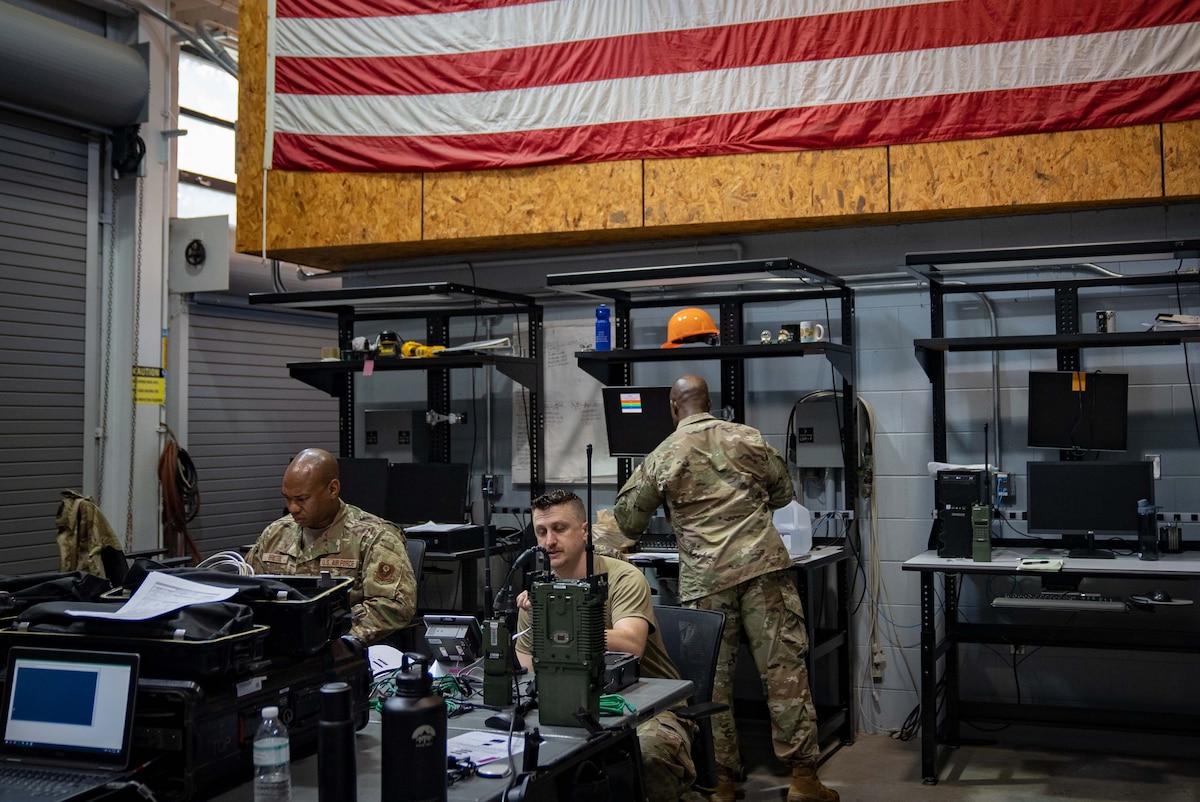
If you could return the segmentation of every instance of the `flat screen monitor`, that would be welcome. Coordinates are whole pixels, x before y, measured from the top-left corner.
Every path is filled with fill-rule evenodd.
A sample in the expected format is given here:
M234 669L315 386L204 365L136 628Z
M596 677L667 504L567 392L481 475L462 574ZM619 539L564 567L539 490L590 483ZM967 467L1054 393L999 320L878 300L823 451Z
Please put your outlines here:
M388 460L384 458L338 458L342 499L372 514L387 518Z
M467 464L445 463L392 463L388 468L387 498L388 520L403 525L427 523L459 524L465 523L470 469Z
M1093 372L1063 372L1030 372L1028 389L1028 446L1035 447L1087 451L1125 451L1127 447L1128 391L1128 374Z
M1140 498L1154 503L1153 463L1147 461L1127 462L1103 461L1064 461L1060 462L1028 462L1027 467L1027 496L1028 532L1034 534L1083 535L1087 537L1089 554L1073 551L1072 556L1113 556L1107 552L1095 552L1095 536L1108 537L1136 536L1138 529L1137 507Z
M610 457L634 457L649 455L676 427L671 415L669 401L670 387L644 387L615 386L602 388L605 417Z

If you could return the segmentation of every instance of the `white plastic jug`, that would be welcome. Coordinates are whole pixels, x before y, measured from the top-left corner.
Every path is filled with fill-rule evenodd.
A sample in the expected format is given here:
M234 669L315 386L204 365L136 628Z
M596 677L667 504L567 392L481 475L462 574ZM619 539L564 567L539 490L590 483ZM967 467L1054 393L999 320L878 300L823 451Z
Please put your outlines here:
M793 558L804 556L812 550L812 517L810 511L794 498L790 503L774 512L772 521L782 537L786 549Z

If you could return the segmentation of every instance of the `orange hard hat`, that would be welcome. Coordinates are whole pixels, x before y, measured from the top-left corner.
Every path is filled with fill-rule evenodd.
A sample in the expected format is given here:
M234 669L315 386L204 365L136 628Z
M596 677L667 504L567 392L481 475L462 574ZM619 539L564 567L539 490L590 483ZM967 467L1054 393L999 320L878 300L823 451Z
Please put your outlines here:
M707 342L714 345L719 338L719 330L710 314L701 309L697 308L686 308L678 311L672 315L667 328L667 341L660 347L665 348L673 348L685 343L698 342Z

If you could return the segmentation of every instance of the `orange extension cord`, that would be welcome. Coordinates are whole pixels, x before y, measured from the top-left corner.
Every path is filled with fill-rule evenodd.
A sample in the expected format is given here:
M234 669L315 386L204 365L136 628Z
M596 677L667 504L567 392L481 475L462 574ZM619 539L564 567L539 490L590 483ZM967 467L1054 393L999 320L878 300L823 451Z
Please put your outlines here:
M166 543L173 550L185 542L191 554L191 565L197 565L201 560L201 554L195 542L187 530L187 524L194 519L199 510L200 498L197 475L194 466L185 450L181 449L170 431L158 464L158 474L163 498L163 520Z

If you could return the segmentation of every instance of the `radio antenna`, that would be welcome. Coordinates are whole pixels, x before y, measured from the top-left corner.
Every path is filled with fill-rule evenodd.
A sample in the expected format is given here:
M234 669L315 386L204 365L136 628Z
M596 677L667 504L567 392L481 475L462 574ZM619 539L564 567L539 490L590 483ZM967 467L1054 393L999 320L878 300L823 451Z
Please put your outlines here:
M593 445L589 443L586 447L587 477L587 508L586 512L588 525L587 532L586 559L586 576L590 578L594 571L594 547L592 527L592 508L593 468L592 463Z

